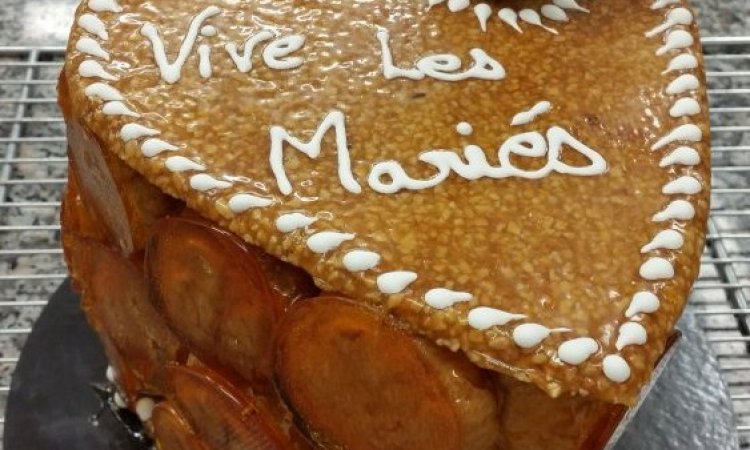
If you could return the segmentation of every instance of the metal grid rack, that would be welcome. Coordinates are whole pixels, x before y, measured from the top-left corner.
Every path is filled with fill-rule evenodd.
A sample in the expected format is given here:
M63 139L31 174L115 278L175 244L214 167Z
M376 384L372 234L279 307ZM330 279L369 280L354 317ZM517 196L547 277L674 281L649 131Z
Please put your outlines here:
M63 59L63 48L0 47L0 408L4 409L12 374L20 352L36 318L50 296L67 275L60 247L59 207L66 176L66 164L64 127L56 102L55 84ZM712 208L707 244L701 267L701 275L690 302L717 355L730 390L738 420L737 426L742 448L750 448L750 275L750 129L750 38L704 37L712 112L713 154L714 172ZM0 416L0 431L5 420Z

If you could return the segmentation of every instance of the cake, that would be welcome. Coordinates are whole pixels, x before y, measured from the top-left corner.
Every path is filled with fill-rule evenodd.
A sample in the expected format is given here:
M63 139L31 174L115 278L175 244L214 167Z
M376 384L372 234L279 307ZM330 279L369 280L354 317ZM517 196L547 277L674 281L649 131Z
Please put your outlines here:
M507 0L484 3L466 0L271 0L84 0L77 11L58 92L68 131L70 171L62 218L65 255L88 318L105 347L121 405L137 412L158 449L301 448L346 449L602 449L627 410L635 406L669 343L699 268L709 206L710 174L709 118L696 19L684 0Z

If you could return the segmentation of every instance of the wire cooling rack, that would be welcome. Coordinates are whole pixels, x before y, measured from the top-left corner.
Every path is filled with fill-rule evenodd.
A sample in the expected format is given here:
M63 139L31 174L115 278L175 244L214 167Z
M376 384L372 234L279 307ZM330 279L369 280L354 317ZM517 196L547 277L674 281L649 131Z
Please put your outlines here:
M59 207L66 176L66 158L64 128L56 102L55 84L63 59L63 49L54 47L0 47L0 410L4 410L12 374L20 352L38 314L67 274L60 247ZM715 351L729 387L738 418L737 431L740 435L742 448L750 448L750 266L750 120L750 37L716 37L703 39L706 53L712 121L714 174L712 208L707 245L701 268L701 277L696 285L690 303Z

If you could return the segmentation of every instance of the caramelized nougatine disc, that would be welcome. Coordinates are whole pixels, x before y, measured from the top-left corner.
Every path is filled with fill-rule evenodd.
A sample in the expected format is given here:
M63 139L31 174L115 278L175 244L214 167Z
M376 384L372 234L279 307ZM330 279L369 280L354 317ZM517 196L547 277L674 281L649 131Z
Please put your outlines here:
M244 243L231 234L205 222L181 218L169 218L159 223L149 242L146 254L146 263L153 301L171 328L180 335L193 352L206 362L214 362L233 370L250 381L269 380L271 368L270 355L274 331L283 307L282 300L271 288L258 260L256 252L248 251Z
M633 404L661 356L699 270L710 200L710 126L697 23L685 0L655 3L651 0L576 0L582 7L556 7L547 0L514 0L487 2L388 0L373 2L314 0L192 0L118 0L116 9L81 3L72 31L60 94L82 187L122 247L137 247L141 235L131 222L129 200L118 191L119 175L107 161L122 160L159 188L134 196L146 210L149 197L163 191L251 244L308 272L322 290L341 294L371 307L418 335L463 351L476 364L537 385L551 395L587 394L609 402ZM625 314L641 292L649 298L635 315Z
M493 449L498 442L495 396L471 373L478 368L458 363L434 348L427 350L419 340L381 320L374 312L341 298L316 298L300 302L293 306L285 318L277 340L276 375L279 388L313 439L326 446L356 450L441 449Z
M171 366L169 370L172 390L168 395L169 400L177 409L197 435L203 440L209 449L234 450L285 450L294 448L287 438L273 425L272 419L249 398L241 393L217 374L205 368Z
M182 359L181 347L177 338L164 322L149 300L148 286L142 272L136 265L116 251L94 241L83 239L72 239L71 251L76 255L75 259L86 264L80 269L84 312L94 329L102 335L102 339L113 347L123 364L138 380L142 390L148 393L159 394L163 392L165 384L164 376L165 364Z

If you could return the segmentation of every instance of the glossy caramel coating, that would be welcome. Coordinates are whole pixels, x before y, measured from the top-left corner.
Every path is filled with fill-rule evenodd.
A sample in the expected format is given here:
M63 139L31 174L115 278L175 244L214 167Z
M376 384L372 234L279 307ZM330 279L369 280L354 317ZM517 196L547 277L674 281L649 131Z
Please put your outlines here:
M118 132L131 118L101 115L101 102L86 97L82 90L92 82L79 76L77 67L86 56L74 49L82 30L74 28L65 72L72 106L67 120L79 122L99 139L105 151L118 155L160 189L184 201L201 214L279 258L305 268L323 290L338 292L388 311L412 331L466 352L475 363L538 385L553 396L568 391L619 403L632 403L649 376L682 309L698 268L707 217L710 180L707 109L692 119L707 137L695 145L702 163L678 171L701 180L704 192L689 197L697 212L694 221L673 223L686 235L682 250L666 254L676 270L675 279L656 283L642 281L637 272L644 259L639 250L665 225L651 221L674 197L660 193L678 170L658 167L664 152L651 152L648 148L682 121L668 115L672 101L663 90L676 75L662 74L674 52L656 57L664 37L644 38L644 32L662 23L666 12L651 10L651 0L582 1L592 12L556 26L559 36L532 28L521 34L495 21L483 34L470 11L455 15L442 6L427 10L420 1L386 0L377 3L318 0L279 0L272 5L250 0L222 6L225 12L211 21L220 34L205 41L213 46L214 75L206 80L198 75L196 54L189 57L180 82L170 85L160 79L148 40L139 33L144 21L158 24L169 47L174 49L192 17L214 2L199 0L189 2L121 0L125 14L101 13L110 35L105 46L112 60L102 66L121 79L111 84L126 95L128 106L144 114L138 122L162 131L161 137L180 146L182 153L203 163L214 176L240 177L231 189L199 193L189 187L189 174L166 171L163 156L145 158L134 141L123 145ZM591 177L552 175L542 179L466 180L454 175L435 189L386 195L371 191L365 181L373 163L394 158L414 177L428 177L434 170L416 161L423 150L479 144L493 161L498 145L518 132L544 130L554 125L563 127L600 152L609 165L606 175ZM359 196L345 191L338 180L334 141L329 135L317 161L287 147L285 164L296 193L286 197L279 192L269 166L269 127L282 124L293 134L307 139L333 108L345 112L353 172L364 188ZM479 46L504 64L508 77L500 81L385 80L381 72L377 25L389 28L395 60L409 66L423 55L449 51L466 59L470 49ZM258 60L250 74L240 73L222 50L226 42L240 43L261 25L285 33L298 32L306 35L302 67L287 71L270 70ZM621 353L633 371L626 383L616 384L602 375L602 357L614 353L618 330L633 293L645 289L659 293L661 310L640 319L648 332L648 344L626 347ZM467 326L467 311L480 304L528 316L526 321L573 331L554 334L532 350L523 350L511 340L512 325L479 332ZM564 365L555 355L561 342L581 335L595 338L601 350L580 366ZM324 229L356 233L356 239L323 256L309 252L304 243L310 234ZM473 293L474 300L441 312L424 305L423 294L436 286ZM412 270L420 276L402 295L380 295L374 281L378 274L393 270ZM382 263L372 271L355 275L342 268L341 256L354 247L371 249L382 255ZM274 205L241 214L231 214L226 205L233 192L252 192L274 197ZM302 211L320 218L304 232L280 234L273 223L280 213ZM512 116L542 100L550 101L554 109L526 127L509 127ZM455 125L468 120L476 131L469 139L456 134ZM544 1L508 1L510 7L541 6ZM706 105L705 88L686 94ZM516 163L527 170L539 163L530 158ZM686 51L701 59L697 46ZM697 41L697 26L687 27Z

